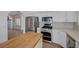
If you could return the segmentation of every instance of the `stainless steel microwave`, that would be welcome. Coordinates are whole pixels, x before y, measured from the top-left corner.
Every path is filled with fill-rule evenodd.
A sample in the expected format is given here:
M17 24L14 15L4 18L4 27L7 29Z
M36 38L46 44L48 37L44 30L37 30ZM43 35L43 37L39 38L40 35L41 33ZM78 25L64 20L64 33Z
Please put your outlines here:
M52 17L42 17L42 21L45 22L50 22L52 19Z

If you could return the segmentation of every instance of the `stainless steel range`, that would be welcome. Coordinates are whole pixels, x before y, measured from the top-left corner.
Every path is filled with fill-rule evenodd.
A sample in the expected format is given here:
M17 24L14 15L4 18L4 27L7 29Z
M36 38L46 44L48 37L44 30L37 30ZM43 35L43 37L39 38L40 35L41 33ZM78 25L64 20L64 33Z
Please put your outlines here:
M43 17L42 20L43 25L41 29L41 33L43 33L43 39L50 41L51 41L52 33L53 24L53 20L52 17Z
M44 24L44 26L43 26L41 31L46 32L50 32L51 33L53 26L52 28L51 24Z

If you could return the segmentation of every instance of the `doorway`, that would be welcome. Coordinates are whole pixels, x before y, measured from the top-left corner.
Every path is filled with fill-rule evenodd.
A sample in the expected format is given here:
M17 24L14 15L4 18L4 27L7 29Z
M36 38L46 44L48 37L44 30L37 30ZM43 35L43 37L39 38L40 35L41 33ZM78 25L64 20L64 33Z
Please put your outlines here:
M22 34L23 32L21 29L21 16L20 12L16 11L12 12L14 11L10 12L7 18L8 26L8 39L10 39L17 36Z

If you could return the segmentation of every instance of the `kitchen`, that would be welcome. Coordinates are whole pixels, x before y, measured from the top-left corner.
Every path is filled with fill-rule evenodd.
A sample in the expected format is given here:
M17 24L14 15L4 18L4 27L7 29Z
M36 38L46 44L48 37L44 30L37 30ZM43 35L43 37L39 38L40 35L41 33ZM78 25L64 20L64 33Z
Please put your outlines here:
M45 20L45 22L48 22L45 24L48 24L49 20L50 22L51 23L52 22L51 26L52 25L51 37L52 38L47 40L51 43L52 42L53 42L58 44L65 48L78 48L79 46L79 40L78 42L79 37L77 36L79 31L79 24L78 26L79 22L79 16L78 18L79 12L77 11L53 11L49 12L45 12L41 13L43 12L35 14L34 16L37 16L38 15L40 19L40 23L39 21L40 25L40 29L41 27L40 32L43 31L47 31L49 30L43 29L42 28L44 25L44 23L42 19L46 17L52 18L51 19L51 21L48 19L48 21ZM45 36L47 34L46 32Z
M49 45L54 46L52 45L57 46L55 45L61 46L59 48L63 47L64 48L79 48L79 12L77 11L35 11L37 12L33 11L35 12L31 11L33 12L29 11L30 12L26 11L21 11L22 14L21 27L22 32L25 33L31 31L39 33L42 33L43 35L41 42L42 42L41 45L42 43L42 47L47 48L45 47L49 48L53 48L48 46ZM54 47L57 48L59 47Z

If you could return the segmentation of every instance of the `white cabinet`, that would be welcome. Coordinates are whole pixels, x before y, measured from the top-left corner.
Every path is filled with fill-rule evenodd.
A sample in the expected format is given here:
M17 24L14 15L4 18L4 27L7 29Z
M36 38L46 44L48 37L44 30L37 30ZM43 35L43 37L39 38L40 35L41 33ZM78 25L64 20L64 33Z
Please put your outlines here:
M77 11L77 20L79 26L79 11Z
M61 31L55 30L53 30L53 32L52 41L56 43L62 45L60 46L66 47L66 33Z
M76 44L75 48L79 48L79 42L76 42Z
M45 13L45 17L47 15L48 16L52 16L53 18L53 22L77 22L77 15L76 11L53 11L55 12L51 12Z
M76 11L66 11L66 22L77 22L77 16Z
M59 12L54 12L53 17L53 22L65 22L66 20L65 16L65 12L63 11L57 11Z
M51 12L43 13L42 17L43 16L52 16L53 18L53 22L77 22L77 15L76 11L55 11Z
M38 42L34 48L42 48L42 44L43 46L42 41L42 37Z
M58 12L53 12L49 14L53 17L53 22L77 22L77 12L75 11L56 11Z

